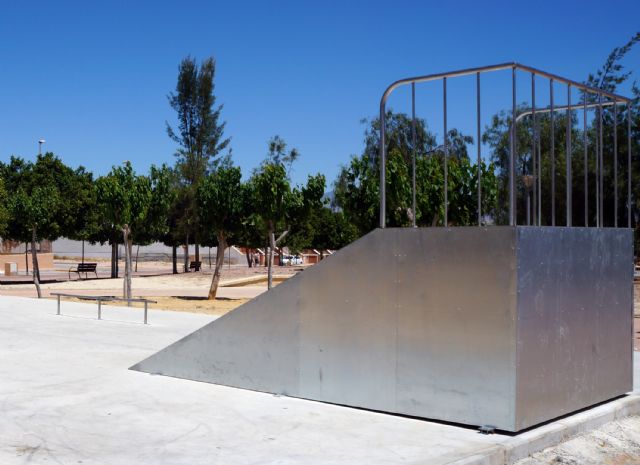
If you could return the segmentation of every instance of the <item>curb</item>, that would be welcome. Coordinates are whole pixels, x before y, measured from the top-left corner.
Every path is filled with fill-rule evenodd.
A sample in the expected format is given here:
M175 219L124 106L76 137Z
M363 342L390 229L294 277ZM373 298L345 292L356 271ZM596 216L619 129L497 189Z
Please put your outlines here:
M518 435L502 443L498 443L483 452L474 454L448 463L445 465L511 465L516 462L544 449L555 446L574 436L588 432L601 426L606 423L630 416L640 415L640 394L631 394L627 396L553 422Z

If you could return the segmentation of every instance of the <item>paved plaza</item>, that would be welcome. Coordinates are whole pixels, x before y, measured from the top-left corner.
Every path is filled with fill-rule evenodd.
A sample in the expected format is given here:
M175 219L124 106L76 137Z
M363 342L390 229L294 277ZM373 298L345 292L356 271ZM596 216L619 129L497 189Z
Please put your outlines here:
M56 316L56 301L0 296L0 464L111 464L115 465L280 464L452 464L498 463L496 457L504 456L510 461L529 450L537 450L567 436L639 410L637 397L631 396L515 436L481 435L474 429L367 411L131 371L129 367L212 320L212 316L164 311L151 311L148 326L143 325L141 310L109 307L103 310L103 321L96 320L95 304L64 302L64 316Z

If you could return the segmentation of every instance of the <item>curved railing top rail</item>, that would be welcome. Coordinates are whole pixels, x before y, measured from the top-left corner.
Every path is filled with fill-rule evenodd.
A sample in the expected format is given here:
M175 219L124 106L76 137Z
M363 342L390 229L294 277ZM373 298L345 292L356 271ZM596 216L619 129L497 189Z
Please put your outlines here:
M406 78L398 80L389 85L383 94L381 104L385 103L389 95L398 87L409 84L427 82L441 79L445 77L458 77L480 73L513 69L530 72L543 77L586 91L597 95L600 94L609 98L627 103L632 101L629 98L619 95L593 87L550 73L528 66L515 62L510 62L499 64L465 69L448 72Z
M386 102L391 93L400 86L411 84L412 88L413 154L413 224L415 228L416 209L415 148L415 84L439 80L443 81L444 148L444 225L448 225L447 170L448 144L447 131L447 78L473 75L477 75L477 110L478 190L478 224L481 224L481 188L480 99L480 74L493 71L512 70L512 112L516 117L510 129L509 190L509 225L517 224L515 206L516 202L515 181L515 127L520 119L525 116L549 112L552 116L555 111L592 108L596 106L599 110L598 136L601 143L596 147L597 159L596 175L598 179L596 198L597 212L597 226L602 226L604 221L602 212L604 192L602 185L603 181L602 128L602 107L623 104L630 105L631 99L608 91L592 87L579 82L515 62L505 63L400 79L387 87L382 96L380 103L380 228L386 227L386 191L385 168L386 164L385 129L385 112ZM532 79L532 108L518 114L516 110L516 70L531 73ZM535 75L550 79L550 107L535 109ZM568 92L567 96L568 104L554 107L553 98L553 82L567 85ZM541 184L539 175L534 185L534 222L540 224ZM583 105L571 104L571 88L579 89L585 93ZM534 132L532 152L534 178L536 178L536 167L540 169L540 153L536 163L536 128L534 123ZM631 127L629 111L627 115L628 153L628 173L631 173ZM567 226L571 226L571 183L567 183ZM631 226L631 177L627 175L628 183L628 227ZM552 225L555 226L555 178L552 178ZM617 189L617 164L615 177L615 226L618 226L617 209L618 196ZM571 130L568 122L567 127L567 153L571 153ZM588 226L588 193L585 188L585 226ZM586 93L597 95L597 103L587 103ZM567 179L571 179L571 158L567 156ZM614 151L617 158L617 131L614 131ZM550 152L554 161L554 144L552 139ZM602 97L607 97L611 101L603 102ZM587 157L586 139L585 141L585 161ZM585 185L588 177L585 170Z

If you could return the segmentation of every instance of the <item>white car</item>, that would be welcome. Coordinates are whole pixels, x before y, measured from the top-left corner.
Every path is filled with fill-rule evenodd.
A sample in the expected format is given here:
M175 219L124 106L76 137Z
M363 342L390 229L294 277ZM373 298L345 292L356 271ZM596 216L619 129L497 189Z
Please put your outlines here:
M281 260L281 264L285 266L294 265L301 265L303 264L303 260L300 256L296 255L284 255Z

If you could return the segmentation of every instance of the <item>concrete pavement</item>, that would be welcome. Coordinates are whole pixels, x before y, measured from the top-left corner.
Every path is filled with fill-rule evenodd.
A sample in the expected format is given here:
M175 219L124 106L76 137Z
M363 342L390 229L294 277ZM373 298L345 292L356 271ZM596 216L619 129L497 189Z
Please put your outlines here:
M95 319L95 304L65 302L65 316L55 316L55 301L8 297L0 297L0 464L172 464L397 464L495 464L515 461L533 450L553 444L567 436L617 417L640 412L638 397L628 397L515 436L483 435L472 429L361 410L130 371L128 367L213 319L206 315L170 312L151 312L149 327L141 324L140 309L105 307L102 322Z

